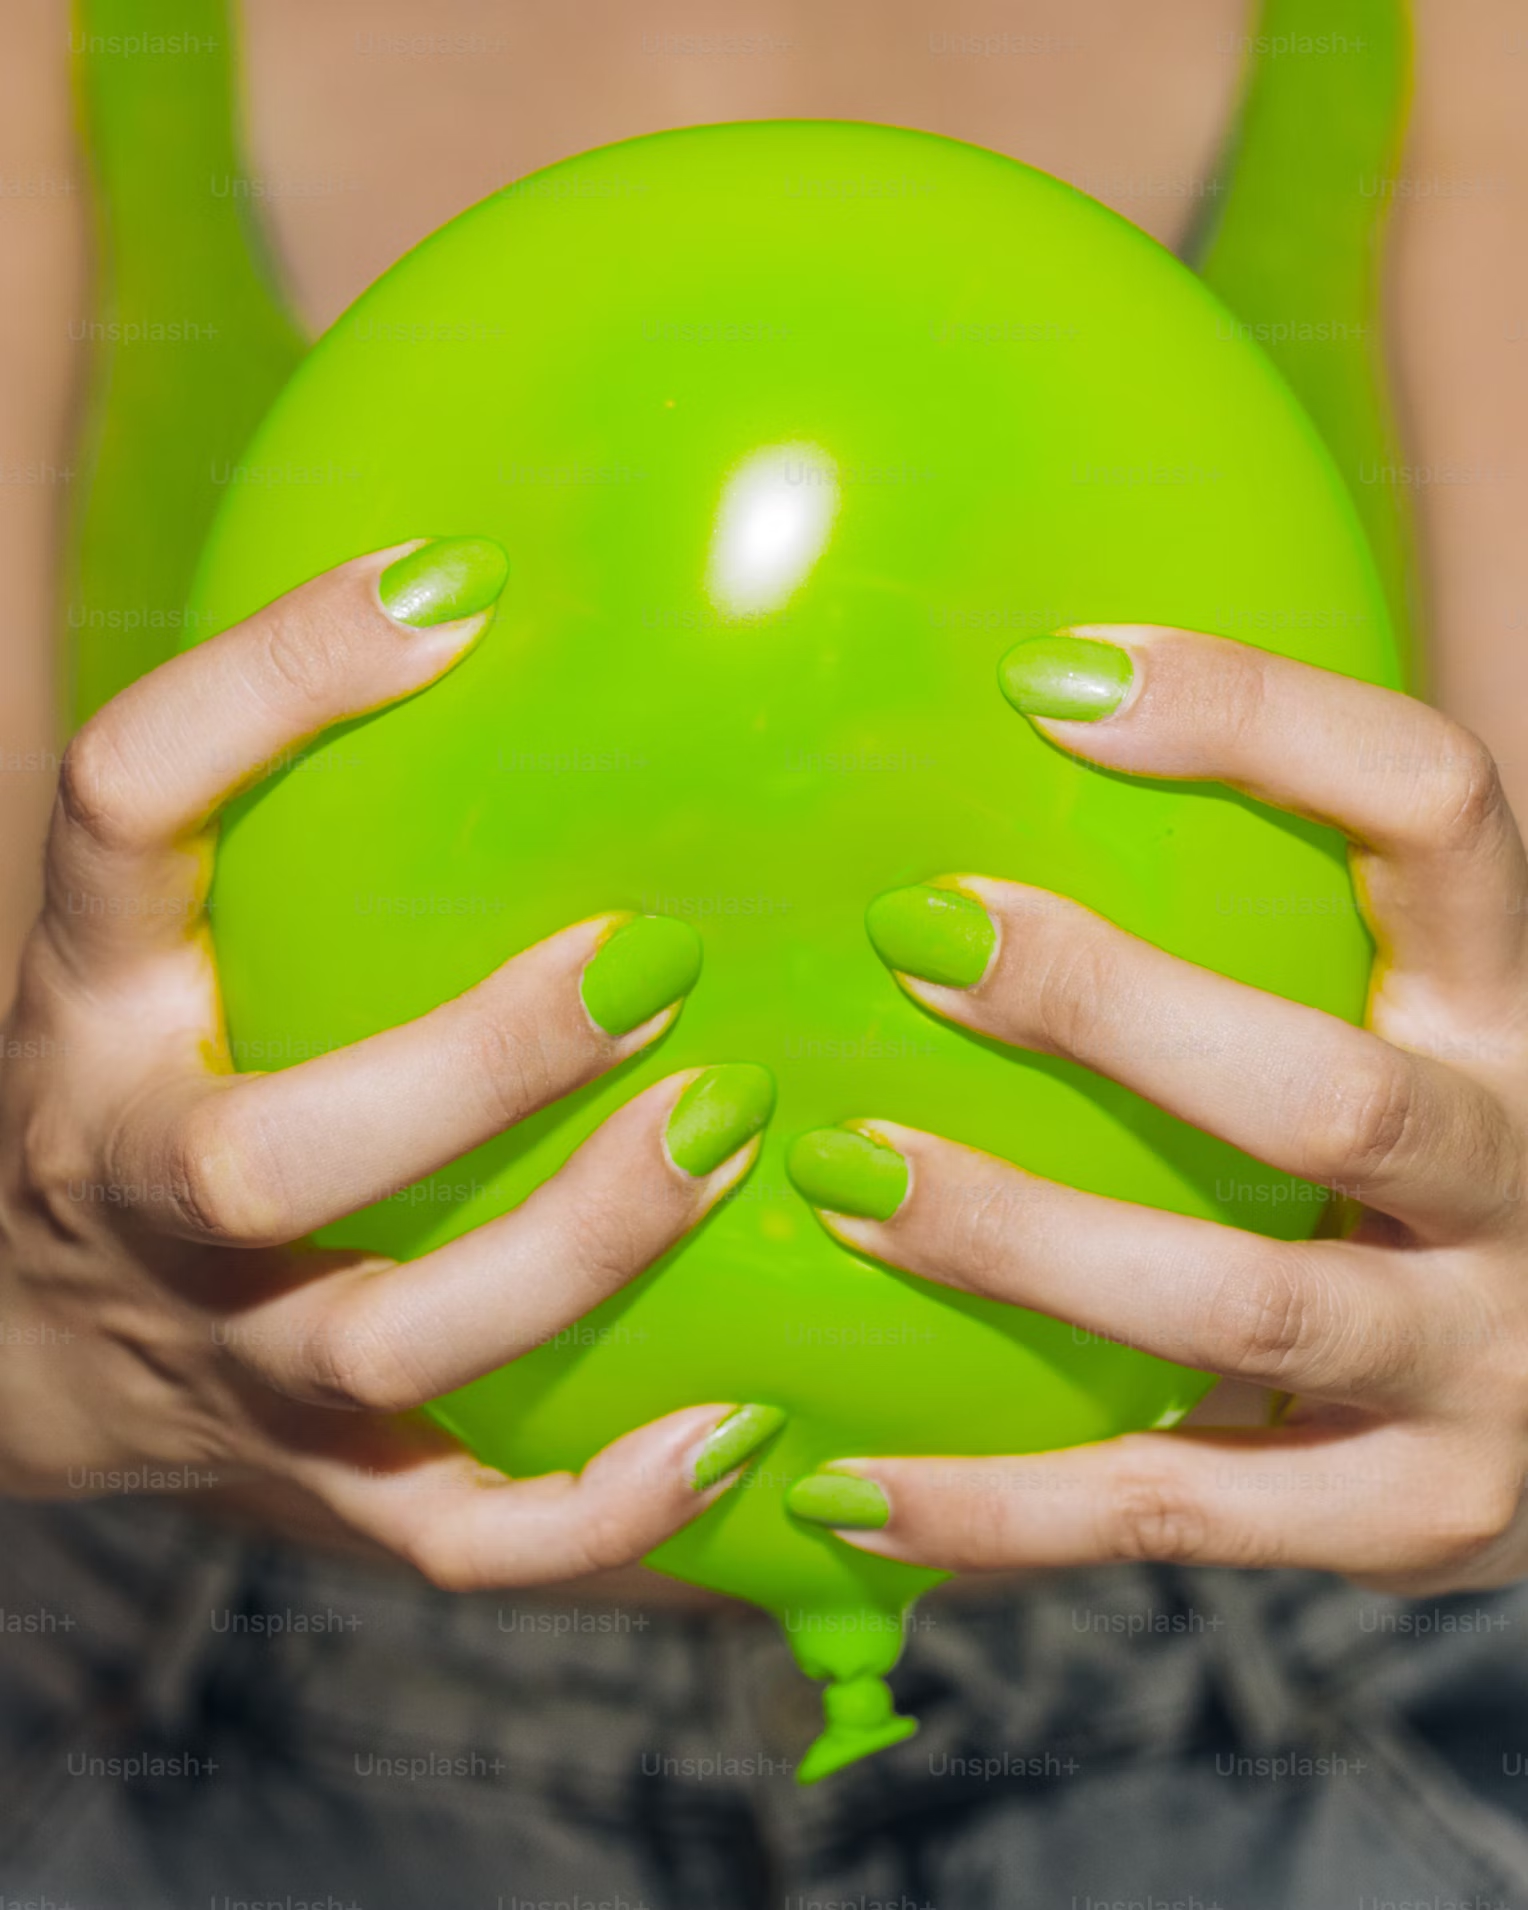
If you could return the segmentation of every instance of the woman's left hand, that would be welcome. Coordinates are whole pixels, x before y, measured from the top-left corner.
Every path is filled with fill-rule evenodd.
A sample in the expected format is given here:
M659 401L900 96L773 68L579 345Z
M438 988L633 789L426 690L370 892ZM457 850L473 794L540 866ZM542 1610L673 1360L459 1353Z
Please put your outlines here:
M1276 1427L1138 1433L1079 1448L1019 1458L850 1458L795 1488L792 1506L868 1552L954 1570L1042 1568L1124 1559L1329 1569L1385 1591L1419 1594L1502 1584L1528 1573L1528 1221L1522 1197L1528 1117L1528 860L1491 756L1477 738L1421 702L1219 638L1156 627L1093 627L1019 646L1004 665L1009 699L1065 750L1117 772L1218 782L1346 833L1358 897L1379 949L1364 1030L1170 957L1073 902L989 876L945 876L885 911L881 950L909 995L944 1018L1017 1047L1070 1057L1283 1171L1335 1189L1357 1206L1348 1237L1289 1243L1076 1191L930 1134L872 1119L850 1123L867 1142L798 1142L792 1171L843 1243L929 1280L1027 1306L1182 1363L1298 1396ZM1192 1034L1192 1040L1142 1042L1142 1028Z

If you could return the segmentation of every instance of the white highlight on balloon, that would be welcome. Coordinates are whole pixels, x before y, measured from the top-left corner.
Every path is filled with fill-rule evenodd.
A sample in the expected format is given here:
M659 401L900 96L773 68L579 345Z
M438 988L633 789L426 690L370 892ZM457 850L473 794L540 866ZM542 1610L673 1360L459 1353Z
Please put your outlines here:
M835 462L816 445L794 443L767 447L751 453L728 478L718 508L706 581L710 601L724 614L756 617L780 608L798 588L824 551L841 500Z

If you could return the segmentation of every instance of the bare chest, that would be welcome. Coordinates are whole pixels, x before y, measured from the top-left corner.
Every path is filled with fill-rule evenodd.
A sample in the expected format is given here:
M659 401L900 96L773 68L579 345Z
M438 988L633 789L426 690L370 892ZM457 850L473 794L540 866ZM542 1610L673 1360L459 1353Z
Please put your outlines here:
M763 117L841 117L906 123L1003 150L1079 183L1169 244L1179 241L1203 206L1237 90L1246 0L1179 0L1146 8L1130 0L966 0L955 10L924 0L771 0L741 7L722 0L659 0L634 12L617 0L497 5L469 0L428 7L419 0L263 0L244 6L247 132L262 205L291 293L310 324L323 325L407 245L506 180L595 145L688 122Z

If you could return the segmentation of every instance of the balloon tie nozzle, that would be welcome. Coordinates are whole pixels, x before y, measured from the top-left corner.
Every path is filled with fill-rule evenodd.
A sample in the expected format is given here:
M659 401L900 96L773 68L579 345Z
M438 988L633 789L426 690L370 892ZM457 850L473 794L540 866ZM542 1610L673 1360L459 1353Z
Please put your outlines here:
M882 1678L871 1673L826 1684L823 1695L826 1729L813 1743L797 1768L797 1783L811 1784L865 1756L904 1741L917 1731L917 1721L896 1714L890 1689Z

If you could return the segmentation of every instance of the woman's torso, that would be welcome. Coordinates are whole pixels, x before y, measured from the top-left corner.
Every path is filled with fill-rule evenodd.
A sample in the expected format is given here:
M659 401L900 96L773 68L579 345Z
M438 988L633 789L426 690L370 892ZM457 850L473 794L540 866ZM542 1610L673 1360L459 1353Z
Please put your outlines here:
M247 8L244 93L249 161L260 213L291 304L309 331L322 327L401 250L484 191L575 149L690 120L799 115L898 120L990 145L1071 179L1179 249L1220 192L1216 169L1234 115L1249 9L1239 0L1192 0L1144 10L1124 0L1039 0L1019 10L984 0L953 19L929 4L772 5L740 17L720 4L669 4L636 21L612 0L579 6L425 6L412 0L305 7L289 0ZM47 260L37 299L53 303L54 322L22 337L7 374L17 388L30 377L26 406L6 398L34 443L68 465L69 399L80 365L58 342L64 316L84 298L78 267L80 201L62 192L29 241ZM11 511L0 532L20 603L43 607L54 564L57 511ZM1479 513L1443 534L1443 585L1467 602L1480 594L1468 557L1482 537ZM5 667L28 682L34 732L44 719L35 685L48 625L35 607ZM1451 371L1423 381L1421 417L1441 442L1427 407ZM1475 650L1461 637L1455 674L1469 692ZM29 49L36 70L57 81L54 47ZM33 112L39 151L58 128ZM29 792L16 788L12 812L24 819ZM1465 436L1484 414L1464 404ZM1426 259L1427 231L1408 241ZM1440 321L1420 294L1420 320ZM661 1583L641 1575L644 1597Z
M1193 0L1150 16L1117 0L1045 0L1022 13L987 0L952 20L923 0L838 5L827 12L787 0L736 17L730 8L674 0L637 20L613 0L570 6L424 9L408 0L311 8L281 0L241 9L246 210L253 207L287 304L306 334L319 332L397 255L456 211L506 181L585 147L697 119L816 116L903 121L1003 149L1073 180L1176 248L1216 204L1217 174L1241 75L1245 0ZM579 1595L711 1603L711 1595L643 1573L617 1573Z

